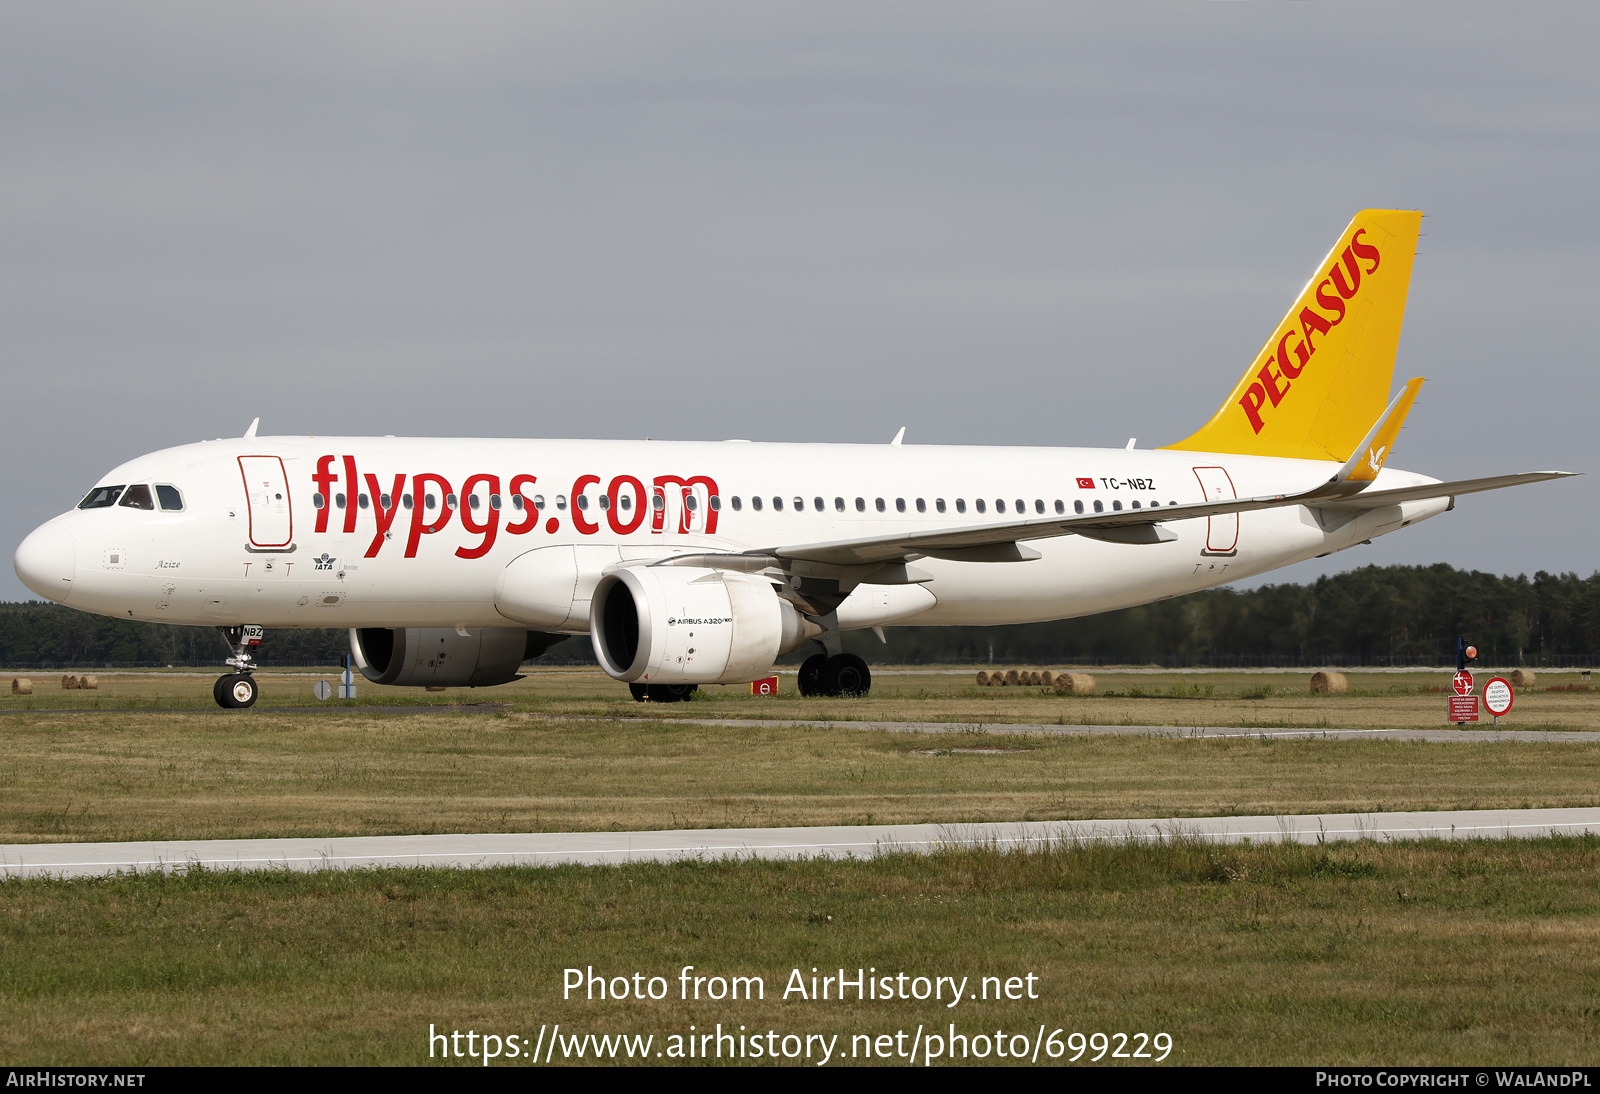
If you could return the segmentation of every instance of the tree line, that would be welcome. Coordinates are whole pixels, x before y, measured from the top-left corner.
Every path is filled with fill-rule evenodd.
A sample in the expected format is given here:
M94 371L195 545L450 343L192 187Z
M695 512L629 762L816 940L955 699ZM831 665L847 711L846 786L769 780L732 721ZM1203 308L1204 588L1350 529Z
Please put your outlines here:
M846 635L846 647L877 663L1050 663L1267 664L1443 664L1452 656L1454 636L1461 633L1479 645L1484 665L1585 664L1600 648L1600 572L1583 579L1573 573L1506 576L1459 570L1443 563L1430 566L1370 566L1303 584L1270 585L1250 590L1214 589L1115 612L1047 623L993 627L900 627L887 629L887 646L865 631ZM229 651L216 630L92 616L45 602L0 603L0 664L15 666L104 666L108 664L218 665ZM341 662L349 647L346 630L269 630L259 660L266 665L329 665ZM593 662L587 638L574 638L552 647L538 662Z

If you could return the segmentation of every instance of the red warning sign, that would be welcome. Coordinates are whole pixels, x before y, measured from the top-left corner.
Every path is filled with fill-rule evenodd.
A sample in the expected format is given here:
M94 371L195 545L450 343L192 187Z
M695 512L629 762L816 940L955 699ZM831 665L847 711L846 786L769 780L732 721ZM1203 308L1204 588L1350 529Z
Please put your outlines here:
M776 696L778 692L778 676L771 677L751 682L751 694L757 696Z
M1449 720L1453 723L1476 722L1479 720L1478 696L1466 695L1468 696L1452 696L1448 698L1449 708Z
M1467 696L1472 693L1473 685L1473 678L1470 672L1463 669L1454 674L1452 684L1454 690L1458 696Z

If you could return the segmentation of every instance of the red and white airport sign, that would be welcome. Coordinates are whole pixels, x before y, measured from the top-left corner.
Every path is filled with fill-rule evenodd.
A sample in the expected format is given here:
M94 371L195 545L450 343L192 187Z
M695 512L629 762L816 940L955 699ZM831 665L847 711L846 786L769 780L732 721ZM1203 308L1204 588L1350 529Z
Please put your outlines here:
M1469 671L1462 669L1454 674L1452 682L1453 689L1458 696L1470 696L1473 688L1473 677Z
M1497 718L1508 713L1514 703L1514 692L1508 681L1502 678L1495 677L1486 682L1483 692L1484 709Z
M777 696L779 682L777 675L751 682L751 694L757 696Z
M1478 697L1474 695L1450 696L1448 700L1449 704L1449 721L1453 723L1475 722L1479 721L1478 706Z

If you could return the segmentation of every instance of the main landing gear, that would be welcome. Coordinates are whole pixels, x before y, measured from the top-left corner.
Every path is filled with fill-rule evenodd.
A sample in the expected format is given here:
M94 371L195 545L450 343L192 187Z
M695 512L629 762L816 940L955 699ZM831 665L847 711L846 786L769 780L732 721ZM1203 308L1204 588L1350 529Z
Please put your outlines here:
M859 697L868 695L871 685L871 674L866 662L856 655L845 653L830 655L820 652L803 662L799 671L799 689L802 696Z
M654 702L658 703L687 701L698 686L694 684L650 684L630 683L629 688L632 696L636 702Z
M218 706L229 709L241 709L253 706L258 696L258 687L253 678L253 649L259 647L264 631L260 625L246 625L235 627L218 627L219 631L228 642L235 654L224 662L236 670L220 677L214 684L213 693Z

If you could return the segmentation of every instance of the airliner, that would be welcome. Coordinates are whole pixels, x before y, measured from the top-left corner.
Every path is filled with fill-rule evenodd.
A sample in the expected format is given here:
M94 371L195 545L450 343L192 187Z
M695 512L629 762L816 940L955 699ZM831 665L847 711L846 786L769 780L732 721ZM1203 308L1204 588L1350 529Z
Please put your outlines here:
M808 648L797 682L802 695L866 694L871 668L840 645L843 632L896 625L998 625L1077 617L1182 595L1351 547L1449 511L1461 495L1566 476L1553 470L1449 482L1385 466L1423 379L1390 389L1422 213L1366 209L1355 216L1215 414L1189 437L1155 450L952 446L865 444L256 436L257 422L240 438L197 442L141 456L112 470L70 511L33 530L14 555L18 577L42 598L108 617L220 628L233 650L213 691L221 707L249 708L258 696L253 670L267 628L348 628L353 662L368 681L408 687L493 686L517 679L521 665L566 636L589 634L601 668L643 701L677 701L701 684L746 682L768 676L779 657Z

